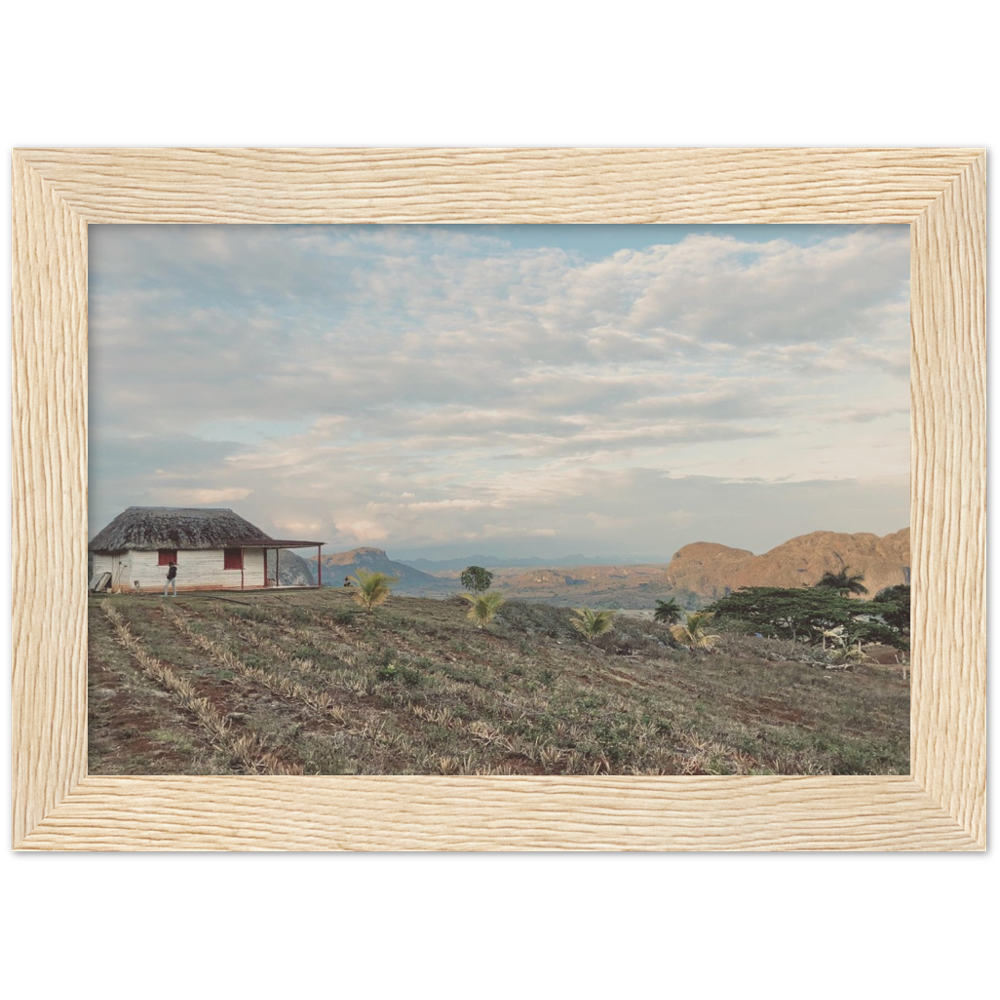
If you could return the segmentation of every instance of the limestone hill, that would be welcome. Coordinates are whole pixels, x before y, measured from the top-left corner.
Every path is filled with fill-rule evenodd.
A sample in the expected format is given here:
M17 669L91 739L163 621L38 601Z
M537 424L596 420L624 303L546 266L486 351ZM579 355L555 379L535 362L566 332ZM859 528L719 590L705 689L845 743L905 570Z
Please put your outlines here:
M826 571L837 572L847 566L852 574L862 573L871 598L884 587L910 583L910 530L906 528L883 537L868 533L851 534L820 531L796 537L759 556L751 552L714 543L699 542L687 545L679 550L666 568L665 585L673 590L691 590L708 602L739 588L756 586L795 587L814 585Z

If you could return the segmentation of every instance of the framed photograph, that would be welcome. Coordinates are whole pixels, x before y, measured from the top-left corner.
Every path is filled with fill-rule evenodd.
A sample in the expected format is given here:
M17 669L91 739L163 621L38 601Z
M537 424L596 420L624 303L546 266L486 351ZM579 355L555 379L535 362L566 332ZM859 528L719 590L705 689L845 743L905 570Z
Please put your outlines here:
M986 148L912 148L98 148L13 148L12 154L12 850L644 850L986 850L985 484L986 472ZM885 776L548 774L107 776L87 773L87 597L88 225L137 223L208 225L611 223L742 224L906 224L910 226L912 640L910 774ZM244 574L246 551L226 549L220 573ZM292 546L302 533L273 544Z

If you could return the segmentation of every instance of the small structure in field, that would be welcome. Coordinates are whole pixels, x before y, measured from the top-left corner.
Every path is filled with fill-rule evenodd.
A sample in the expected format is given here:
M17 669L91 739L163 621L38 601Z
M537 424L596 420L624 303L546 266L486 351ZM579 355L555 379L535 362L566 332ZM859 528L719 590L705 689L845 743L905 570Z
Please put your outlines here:
M96 535L88 546L93 558L92 574L111 573L110 589L125 588L142 592L162 591L170 561L178 566L177 582L179 591L232 589L237 590L262 589L277 585L280 550L317 547L317 587L322 585L321 541L274 539L229 509L205 508L133 507L128 508ZM274 550L273 573L268 573L268 552Z

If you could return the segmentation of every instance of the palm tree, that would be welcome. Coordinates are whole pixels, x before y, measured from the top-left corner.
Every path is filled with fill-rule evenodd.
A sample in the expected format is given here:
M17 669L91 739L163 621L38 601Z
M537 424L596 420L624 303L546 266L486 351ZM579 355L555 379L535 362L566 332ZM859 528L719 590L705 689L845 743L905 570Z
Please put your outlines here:
M849 575L849 567L845 566L839 572L835 574L827 570L815 587L822 588L835 589L843 597L853 594L858 595L868 593L868 589L862 585L864 574Z
M613 611L597 611L586 608L575 608L574 613L578 617L570 622L574 628L591 641L608 632L612 629Z
M686 646L692 651L699 649L711 650L720 636L706 633L705 626L714 616L714 612L697 612L689 613L685 612L686 622L670 626L670 633L676 641Z
M382 572L359 569L353 578L359 587L352 593L352 599L357 603L367 608L368 612L372 612L373 608L385 602L391 594L389 585L398 581L398 577L393 577Z
M669 625L679 622L683 613L683 609L678 604L675 598L670 598L669 601L656 600L657 606L654 615L654 620Z
M471 604L467 617L475 621L479 629L485 628L493 619L501 607L505 602L505 598L497 592L478 593L463 593L458 595Z

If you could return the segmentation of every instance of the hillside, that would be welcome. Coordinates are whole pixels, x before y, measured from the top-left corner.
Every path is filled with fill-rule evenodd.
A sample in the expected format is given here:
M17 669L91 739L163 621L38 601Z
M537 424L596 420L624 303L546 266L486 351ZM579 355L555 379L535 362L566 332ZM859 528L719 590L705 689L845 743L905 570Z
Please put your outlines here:
M672 597L687 609L701 607L737 588L753 586L797 587L814 585L827 570L835 573L845 567L864 575L870 598L885 587L910 582L909 528L881 537L868 533L849 534L819 531L794 538L761 555L712 542L696 542L682 547L668 564L502 567L481 563L494 573L493 587L508 596L572 607L582 605L628 609L651 609L656 601ZM457 579L457 570L439 572L438 577Z
M868 533L849 534L819 531L796 537L759 556L745 550L712 543L699 542L684 546L667 565L663 583L669 588L693 591L704 601L709 602L741 587L766 586L791 588L814 585L826 571L836 572L847 566L852 573L862 573L871 598L884 587L910 582L910 530L906 528L883 537Z
M825 670L803 644L725 634L714 654L694 654L674 645L663 625L618 615L612 633L590 643L574 630L567 609L509 601L488 632L475 629L461 601L395 597L371 615L360 610L344 589L233 594L182 594L177 598L131 595L91 597L88 611L88 770L91 775L160 774L483 774L495 775L900 774L909 773L909 683L902 667L865 665Z
M623 560L614 558L588 557L580 554L570 555L549 559L532 556L525 556L513 558L491 555L473 554L465 556L446 559L433 560L426 558L402 559L404 563L424 572L442 576L459 573L469 566L479 566L491 569L522 569L538 567L573 567L587 565L615 565Z
M366 546L343 552L322 556L323 587L342 587L345 577L355 575L360 570L371 572L382 572L397 578L398 582L392 586L394 592L402 595L441 594L461 590L457 581L452 581L433 576L400 562L390 559L384 550ZM314 556L311 563L317 562Z
M315 586L315 576L314 563L288 550L282 550L277 558L278 582L280 586ZM272 550L268 550L268 573L273 575L276 563L276 553Z
M587 606L638 610L654 608L656 601L673 597L685 608L696 609L743 586L812 587L827 570L835 573L846 566L853 573L863 573L870 598L886 586L910 582L909 528L882 537L869 533L850 534L819 531L794 538L761 555L712 542L696 542L682 547L668 564L644 564L567 566L561 563L512 567L491 565L487 556L451 561L485 566L494 573L493 588L510 598L521 598L566 607ZM442 596L460 590L460 569L451 565L432 574L391 558L380 548L364 547L323 557L323 587L341 587L345 576L355 574L360 569L385 572L400 579L392 588L397 594L412 596ZM316 559L308 568L313 573Z
M684 607L695 608L700 603L696 595L679 588L669 589L665 579L665 566L656 564L608 566L604 565L527 569L523 568L494 570L493 588L508 596L569 607L585 604L600 607L638 610L654 608L656 600L673 595Z

